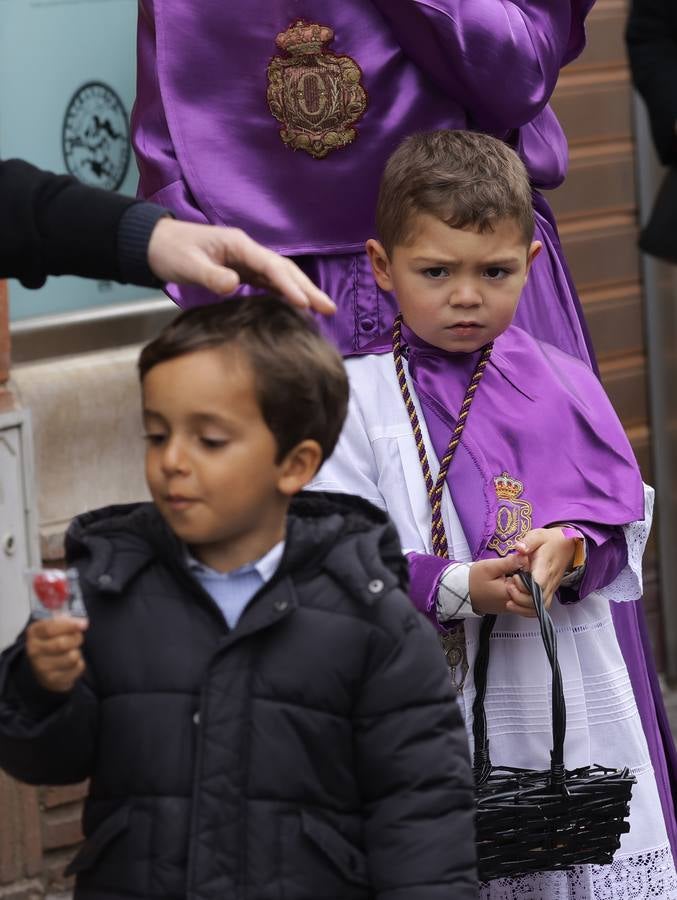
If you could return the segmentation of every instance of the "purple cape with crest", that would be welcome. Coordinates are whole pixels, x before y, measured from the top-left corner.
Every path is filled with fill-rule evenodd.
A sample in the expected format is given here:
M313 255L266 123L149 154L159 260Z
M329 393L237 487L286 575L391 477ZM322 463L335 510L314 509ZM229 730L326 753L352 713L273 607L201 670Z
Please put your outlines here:
M508 528L504 545L494 537L502 518L514 528L539 527L558 521L578 523L591 541L601 544L609 534L608 526L619 526L644 518L643 485L638 465L621 424L598 379L586 365L513 326L495 340L493 355L474 397L464 432L448 475L449 489L474 559L507 552L512 534ZM673 852L677 852L677 824L675 814L677 756L653 667L647 663L645 648L649 646L637 602L610 603L647 741ZM404 325L401 333L407 346L409 370L438 459L444 455L479 354L450 354L427 345ZM507 499L498 496L496 480L505 474L522 486ZM392 352L390 339L383 335L355 355ZM439 569L441 560L421 558L421 570L426 580Z
M529 528L539 528L554 522L582 523L593 541L601 531L595 526L619 526L644 518L644 496L641 475L626 434L598 379L585 364L534 338L514 325L496 339L490 361L474 397L463 435L448 474L449 488L474 559L510 552L510 541L491 543L503 508L511 508L517 515L528 506ZM479 354L451 354L429 346L403 325L402 336L407 348L410 373L438 459L444 455ZM388 340L381 339L372 343L364 352L392 352ZM512 499L502 500L506 485L496 484L496 478L507 484L507 494L511 494L510 478L522 485L518 494L512 485Z

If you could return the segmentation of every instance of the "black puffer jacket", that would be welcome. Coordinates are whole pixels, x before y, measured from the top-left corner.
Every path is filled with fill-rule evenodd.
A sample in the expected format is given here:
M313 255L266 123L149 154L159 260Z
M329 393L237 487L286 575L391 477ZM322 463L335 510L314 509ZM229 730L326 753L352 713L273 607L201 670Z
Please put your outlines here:
M258 594L231 633L214 603L183 566L179 545L151 505L116 507L82 516L70 527L67 552L80 571L91 622L85 646L88 671L65 701L36 687L19 642L4 654L0 676L0 763L10 774L31 783L68 783L92 776L84 818L87 840L74 863L78 900L188 897L197 900L462 900L475 896L473 794L464 730L434 630L414 610L403 592L404 568L395 531L383 515L360 499L315 493L299 497L291 507L285 555L276 575Z

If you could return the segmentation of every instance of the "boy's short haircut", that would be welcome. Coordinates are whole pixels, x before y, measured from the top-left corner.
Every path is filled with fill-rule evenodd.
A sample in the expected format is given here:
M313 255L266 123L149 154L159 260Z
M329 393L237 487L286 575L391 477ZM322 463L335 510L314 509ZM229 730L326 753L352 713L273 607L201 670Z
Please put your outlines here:
M453 228L491 231L497 221L513 219L520 229L528 246L532 242L534 230L534 217L529 177L524 165L516 153L502 141L487 135L465 131L444 130L435 132L415 134L405 139L389 158L381 180L376 217L378 235L387 253L391 253L395 246L405 244L412 238L411 228L414 215L422 213L433 215Z
M152 341L143 348L139 357L138 368L141 382L153 367L163 362L200 350L223 347L225 352L242 353L253 370L257 396L263 418L277 442L277 463L297 444L306 439L314 439L320 444L324 460L330 456L336 444L347 412L349 386L341 355L321 337L313 321L277 298L257 296L234 298L218 304L190 309L179 315Z

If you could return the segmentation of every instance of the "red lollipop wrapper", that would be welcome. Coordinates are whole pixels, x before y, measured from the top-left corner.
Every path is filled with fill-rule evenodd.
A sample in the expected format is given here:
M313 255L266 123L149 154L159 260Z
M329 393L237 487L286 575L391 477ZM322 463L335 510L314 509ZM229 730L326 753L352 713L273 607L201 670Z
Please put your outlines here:
M59 616L65 616L86 617L86 612L83 602L79 583L77 570L73 569L64 570L52 568L34 568L26 570L25 574L29 585L31 597L31 611L33 618L49 618Z

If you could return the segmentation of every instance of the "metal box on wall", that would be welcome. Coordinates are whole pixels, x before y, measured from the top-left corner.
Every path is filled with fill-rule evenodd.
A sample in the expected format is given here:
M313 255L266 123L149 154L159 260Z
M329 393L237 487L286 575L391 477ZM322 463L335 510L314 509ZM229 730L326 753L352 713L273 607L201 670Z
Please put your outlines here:
M0 648L4 648L14 640L27 621L29 610L29 593L24 574L27 567L40 565L38 534L35 511L32 442L30 430L30 416L27 410L15 410L0 414Z

